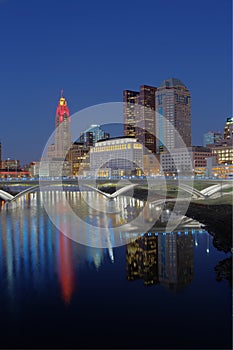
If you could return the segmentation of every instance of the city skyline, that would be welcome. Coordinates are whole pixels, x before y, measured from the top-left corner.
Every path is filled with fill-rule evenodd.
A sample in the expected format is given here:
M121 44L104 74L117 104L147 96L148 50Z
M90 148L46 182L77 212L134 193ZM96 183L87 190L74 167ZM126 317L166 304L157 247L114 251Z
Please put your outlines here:
M202 145L203 134L211 129L220 130L226 118L231 115L231 1L227 0L220 4L219 1L191 1L188 8L184 0L169 4L169 12L166 4L161 1L151 1L146 8L138 1L133 7L120 1L110 6L106 1L88 4L81 4L71 0L65 5L54 0L36 2L32 5L30 1L8 0L0 3L1 9L0 13L2 38L1 94L2 98L1 110L2 120L0 140L3 146L3 158L21 159L23 163L38 159L41 155L44 146L53 129L54 112L59 92L63 87L69 104L71 115L84 108L96 104L115 101L122 101L122 91L126 89L135 90L141 85L159 86L165 78L174 77L182 80L191 92L192 104L192 116L193 144ZM61 16L67 25L57 26L57 20Z

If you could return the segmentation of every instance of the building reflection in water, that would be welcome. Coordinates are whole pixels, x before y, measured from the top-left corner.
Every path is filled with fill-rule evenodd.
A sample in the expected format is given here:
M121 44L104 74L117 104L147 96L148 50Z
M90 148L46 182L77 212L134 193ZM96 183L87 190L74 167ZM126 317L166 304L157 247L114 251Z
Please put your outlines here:
M0 238L0 283L3 288L7 288L8 295L13 299L17 294L17 285L33 285L35 292L44 284L51 283L52 288L57 285L57 275L62 297L65 303L69 304L78 284L77 272L86 262L98 270L104 262L106 256L109 261L114 262L114 250L111 243L113 239L110 233L109 245L103 249L77 244L59 232L50 221L42 206L42 193L28 194L19 199L20 203L19 207L13 210L4 210L0 212L2 224ZM173 290L177 290L191 283L193 277L194 253L194 236L196 229L191 232L173 233L140 234L142 237L137 239L126 246L126 268L128 281L142 279L145 285L154 285L159 283ZM131 209L135 206L136 212L141 210L141 201L131 199L128 203L123 197L120 203L126 209L114 215L110 213L108 217L113 226L124 223L130 216L135 217ZM101 236L101 228L109 225L104 214L95 215L95 210L90 209L88 213L89 223L96 223L96 235ZM65 216L59 215L57 219L68 233L73 229ZM60 196L61 192L52 191L47 194L52 206L57 200L56 196ZM148 209L143 216L143 220L149 221L151 217ZM68 193L74 204L78 198L72 193ZM88 214L82 211L83 217ZM195 241L197 247L197 235Z
M190 284L193 278L194 270L194 246L193 235L190 231L189 233L163 233L153 234L149 233L127 245L126 252L126 261L127 279L130 280L142 279L144 281L144 285L153 285L159 283L171 290L176 291Z
M126 246L126 263L127 279L130 280L143 279L145 285L152 285L158 283L158 236L150 236L146 235L143 237L138 239L131 243Z
M59 232L53 225L44 211L41 204L41 194L30 194L21 199L20 208L6 211L3 207L0 213L1 219L0 246L0 287L7 289L7 293L13 300L17 295L17 286L24 285L26 289L28 284L32 285L36 292L40 289L43 284L49 283L52 289L56 284L56 277L57 275L62 297L65 303L70 303L73 294L77 286L77 270L87 262L98 269L103 262L104 256L108 253L109 257L113 260L113 250L99 249L80 245L74 242ZM69 231L69 223L62 218L64 227ZM50 192L51 202L54 202L54 193Z
M63 299L67 304L70 302L72 294L73 294L75 282L75 277L74 264L72 252L72 242L71 240L66 238L63 234L60 234L59 241L59 248L58 265L58 269L59 277L62 293Z

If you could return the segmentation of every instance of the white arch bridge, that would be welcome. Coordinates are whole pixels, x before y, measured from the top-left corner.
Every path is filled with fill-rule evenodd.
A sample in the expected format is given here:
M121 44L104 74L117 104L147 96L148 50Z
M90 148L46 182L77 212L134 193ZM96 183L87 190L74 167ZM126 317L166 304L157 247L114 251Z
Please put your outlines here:
M179 188L184 191L190 194L196 199L200 199L215 198L213 197L217 194L220 196L222 196L226 194L227 193L221 192L226 189L232 188L233 184L228 184L230 183L225 184L219 183L218 184L212 185L200 191L186 184L181 184Z
M223 190L231 188L233 184L226 183L228 184L217 183L219 184L212 185L200 191L186 184L183 184L179 186L179 190L180 189L190 194L195 198L198 199L202 199L213 198L217 193L221 196L225 195L227 193L222 192ZM3 190L0 190L0 199L1 199L9 203L10 202L14 202L19 198L23 196L28 193L34 192L36 190L40 188L40 185L36 185L22 191L16 195L14 196L8 192ZM112 199L124 193L128 190L132 188L137 185L132 184L134 185L129 185L122 188L114 193L115 194L110 195L97 189L90 186L87 186L91 189L99 193L100 193L109 199ZM46 185L46 187L50 188L53 186L49 185Z

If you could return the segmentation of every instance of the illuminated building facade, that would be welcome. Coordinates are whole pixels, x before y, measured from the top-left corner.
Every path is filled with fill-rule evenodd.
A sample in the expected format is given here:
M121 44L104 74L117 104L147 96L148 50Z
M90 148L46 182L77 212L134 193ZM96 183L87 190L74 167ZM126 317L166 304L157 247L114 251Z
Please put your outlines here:
M124 136L133 136L137 138L150 152L155 153L156 149L155 132L155 114L156 104L155 95L157 88L152 86L142 85L139 92L128 90L123 91L124 113Z
M128 90L124 90L123 92L124 112L124 134L125 136L136 137L136 129L137 111L139 100L139 92L135 91Z
M156 102L155 95L158 88L151 86L143 85L140 87L139 104L139 108L137 117L137 121L136 136L141 143L150 151L154 154L156 152L155 123L155 116Z
M83 143L79 142L74 142L70 148L70 149L68 153L68 161L70 162L72 170L72 175L75 176L79 175L83 170L89 170L89 155L88 153L90 149L90 147L89 147Z
M174 128L176 129L182 138L186 147L191 147L191 100L190 91L179 79L171 78L163 82L156 92L156 111L158 114L156 117L156 127L158 139L156 148L158 153L163 152L166 148L171 149L183 147L180 141L174 134ZM170 123L167 125L166 120Z
M216 157L217 161L217 164L233 164L233 147L230 145L222 143L222 145L218 146L211 147L212 153L212 155Z
M55 133L55 140L54 144L49 145L47 149L46 155L44 157L43 162L40 163L40 176L45 177L69 176L72 175L71 163L68 161L69 150L71 146L70 121L70 115L66 100L62 93L56 110L55 125L56 126Z
M58 158L65 159L67 153L71 145L70 124L70 115L66 100L62 95L59 101L56 111L56 117L55 124L56 128L55 135L55 158Z
M232 118L227 118L226 123L224 129L224 135L223 139L217 141L213 144L209 144L208 146L211 150L212 154L212 156L216 158L218 166L219 165L228 165L233 164L233 118L231 117Z
M233 118L231 117L229 118L227 118L226 123L224 129L224 140L230 141L229 142L229 144L232 144L233 138Z
M212 165L210 163L209 167L208 165L205 167L199 167L195 168L195 175L200 178L206 178L204 177L214 178L233 179L233 164L218 164Z
M80 138L80 142L85 144L87 146L94 146L94 144L98 141L105 139L109 139L110 135L103 130L102 129L100 126L101 125L91 125L90 128L89 128L83 132L81 132Z
M5 160L3 160L2 163L2 169L9 170L18 170L19 172L20 168L20 164L19 160L9 159Z
M94 147L91 147L90 152L90 170L94 172L98 175L101 173L101 169L109 169L102 176L109 176L113 173L120 176L129 175L141 175L143 171L143 149L141 144L137 142L136 138L124 137L121 137L97 142Z

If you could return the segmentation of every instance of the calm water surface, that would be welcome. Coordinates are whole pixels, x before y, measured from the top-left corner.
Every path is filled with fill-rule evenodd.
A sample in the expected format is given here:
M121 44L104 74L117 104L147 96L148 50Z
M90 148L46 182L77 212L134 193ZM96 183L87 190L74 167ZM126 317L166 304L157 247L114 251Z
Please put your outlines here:
M215 268L231 255L217 250L212 243L212 238L204 229L185 228L174 233L152 232L125 246L114 248L109 247L103 249L90 247L73 242L56 229L39 203L40 199L38 195L28 195L22 207L14 210L1 210L0 263L0 292L1 328L0 347L75 348L201 348L231 348L231 290L229 281L225 280L217 281Z

